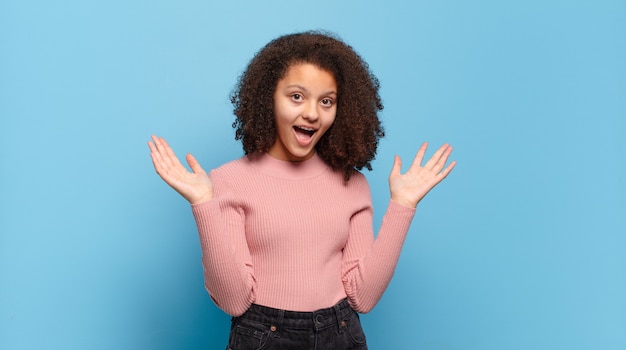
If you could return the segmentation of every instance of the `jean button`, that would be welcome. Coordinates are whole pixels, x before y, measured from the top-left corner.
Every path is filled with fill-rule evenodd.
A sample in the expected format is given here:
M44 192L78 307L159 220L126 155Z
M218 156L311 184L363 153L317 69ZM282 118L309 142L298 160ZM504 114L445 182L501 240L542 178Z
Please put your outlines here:
M320 314L318 314L317 316L316 314L315 321L318 323L322 323L323 319L323 316Z

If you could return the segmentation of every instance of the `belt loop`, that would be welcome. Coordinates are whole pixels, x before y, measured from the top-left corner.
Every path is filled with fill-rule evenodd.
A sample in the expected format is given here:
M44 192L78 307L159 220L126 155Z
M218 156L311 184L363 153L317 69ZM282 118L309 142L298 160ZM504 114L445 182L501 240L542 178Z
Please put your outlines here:
M333 305L334 312L335 310L335 315L339 334L343 333L343 328L341 327L342 319L341 314L340 303L339 303L334 306Z
M283 325L283 323L285 311L286 310L280 309L278 315L278 325L276 326L282 327Z

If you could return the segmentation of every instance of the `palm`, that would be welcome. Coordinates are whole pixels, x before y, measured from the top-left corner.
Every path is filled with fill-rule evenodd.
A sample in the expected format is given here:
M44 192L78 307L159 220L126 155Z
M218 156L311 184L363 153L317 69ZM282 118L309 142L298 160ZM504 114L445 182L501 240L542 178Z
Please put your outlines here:
M424 143L418 151L411 166L405 174L400 173L402 163L400 158L397 155L394 160L394 164L389 179L389 184L392 199L406 206L415 207L427 193L446 177L457 163L453 161L448 167L444 169L445 165L452 150L452 147L446 144L439 148L432 157L428 160L424 166L420 166L427 148L427 143Z
M213 185L209 177L192 155L188 154L186 159L192 170L190 173L181 163L170 147L164 139L154 136L152 136L153 142L149 142L150 153L155 170L162 179L192 204L199 203L213 198Z

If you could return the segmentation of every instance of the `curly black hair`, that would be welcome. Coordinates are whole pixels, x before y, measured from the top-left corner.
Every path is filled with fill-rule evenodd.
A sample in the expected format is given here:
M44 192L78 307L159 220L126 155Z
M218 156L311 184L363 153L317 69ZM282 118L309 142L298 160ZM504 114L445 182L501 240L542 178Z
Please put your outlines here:
M268 151L276 141L276 132L273 97L279 80L284 77L288 69L295 64L310 63L333 74L337 84L338 92L337 107L335 121L315 146L319 155L332 169L343 171L346 182L355 170L365 168L372 170L371 162L375 157L379 139L385 134L377 113L384 108L379 93L379 81L371 72L367 63L348 45L333 34L317 31L309 31L277 37L256 53L239 80L230 97L236 118L232 128L236 129L235 138L242 141L245 154Z

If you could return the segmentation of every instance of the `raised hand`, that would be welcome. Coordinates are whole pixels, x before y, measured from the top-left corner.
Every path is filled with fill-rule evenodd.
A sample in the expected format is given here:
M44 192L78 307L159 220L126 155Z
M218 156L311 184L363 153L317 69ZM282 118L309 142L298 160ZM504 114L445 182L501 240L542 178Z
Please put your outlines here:
M395 156L391 173L389 177L389 183L392 200L409 207L416 207L423 197L449 174L456 164L454 160L444 170L444 167L452 150L452 146L445 144L439 148L431 158L423 167L421 166L428 144L424 143L419 149L411 166L405 174L400 173L402 165L400 157Z
M196 204L207 201L213 198L213 185L209 177L196 160L191 154L186 155L186 160L193 172L189 172L181 163L170 147L164 139L153 135L152 140L148 144L150 151L150 155L155 169L159 176L169 185L192 204Z

